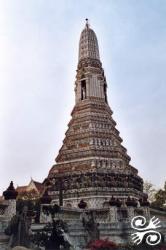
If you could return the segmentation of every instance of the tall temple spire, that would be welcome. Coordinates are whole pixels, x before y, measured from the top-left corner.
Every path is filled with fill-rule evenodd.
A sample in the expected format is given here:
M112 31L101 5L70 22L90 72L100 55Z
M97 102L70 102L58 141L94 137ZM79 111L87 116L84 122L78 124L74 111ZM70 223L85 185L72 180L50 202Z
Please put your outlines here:
M119 132L116 127L116 123L112 116L112 111L107 101L107 82L99 55L98 41L95 32L89 26L87 19L85 27L81 33L79 45L79 57L76 76L75 87L75 92L76 102L71 114L72 118L68 125L68 129L65 134L65 138L56 158L56 163L51 169L48 176L50 187L49 193L55 201L58 201L59 182L62 180L62 188L64 191L64 205L77 206L79 200L84 199L87 203L88 207L98 207L102 208L104 202L109 200L111 195L124 199L128 196L139 199L143 197L143 181L138 175L138 171L130 165L130 157L127 153L126 149L122 144L122 139Z

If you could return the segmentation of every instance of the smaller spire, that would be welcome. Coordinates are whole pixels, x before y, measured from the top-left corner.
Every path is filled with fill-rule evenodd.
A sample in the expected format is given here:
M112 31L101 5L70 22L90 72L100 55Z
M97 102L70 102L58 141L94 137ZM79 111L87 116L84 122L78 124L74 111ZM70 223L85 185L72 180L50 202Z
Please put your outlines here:
M13 200L14 199L15 200L18 194L18 193L15 189L13 183L13 181L11 181L9 186L6 190L6 191L3 192L3 197L4 195L5 200Z
M90 19L86 18L86 23L84 28L81 33L79 45L79 62L81 59L88 58L100 60L99 53L98 43L97 38L95 32L90 28L89 21L89 20Z
M87 18L85 19L86 23L86 27L89 28L90 24L89 26L89 19Z

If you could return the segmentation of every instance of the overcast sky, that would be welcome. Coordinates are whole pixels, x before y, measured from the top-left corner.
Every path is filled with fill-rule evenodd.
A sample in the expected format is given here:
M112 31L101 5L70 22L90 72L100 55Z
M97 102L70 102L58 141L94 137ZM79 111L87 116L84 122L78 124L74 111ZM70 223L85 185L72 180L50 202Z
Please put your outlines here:
M117 123L117 127L124 141L123 143L132 159L131 164L136 167L143 178L152 182L157 186L162 186L166 178L166 52L166 0L160 0L95 0L89 1L67 0L63 1L49 0L0 0L0 139L0 192L7 188L10 181L14 181L15 186L28 184L31 177L41 182L47 175L61 146L74 103L74 83L77 65L79 36L85 24L85 18L89 17L91 26L97 34L99 44L100 54L108 84L108 95L109 103L114 112L113 117Z

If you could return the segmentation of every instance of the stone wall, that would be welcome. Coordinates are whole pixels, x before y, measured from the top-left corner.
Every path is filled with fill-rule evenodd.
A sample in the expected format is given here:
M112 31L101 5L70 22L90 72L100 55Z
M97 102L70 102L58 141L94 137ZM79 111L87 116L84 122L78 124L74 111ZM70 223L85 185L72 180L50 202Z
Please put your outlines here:
M131 235L133 232L132 230L129 222L121 222L119 223L100 223L99 227L100 235L100 239L107 239L116 243L124 245L131 241ZM83 226L81 221L70 221L69 219L68 223L69 227L69 236L71 243L72 241L73 246L83 249L86 247L89 240L89 236L88 233ZM32 230L34 231L42 228L45 225L33 224L32 226ZM166 235L166 222L162 222L162 229L159 231L164 235Z
M7 245L9 240L9 237L5 235L4 231L6 228L10 220L16 213L16 200L4 200L0 205L0 250L5 250L7 249Z
M131 207L127 207L128 215L126 218L123 217L119 214L122 209L115 207L110 208L91 210L86 210L67 208L63 208L61 212L55 215L55 219L61 219L67 222L69 229L69 237L74 246L81 247L79 248L84 249L89 241L92 234L88 232L87 228L82 224L83 220L89 222L93 213L93 218L95 223L93 227L99 230L100 239L108 239L118 244L126 244L131 241L131 235L134 231L131 227L131 222L132 218L136 215L138 208ZM166 213L156 210L152 210L150 215L150 209L145 207L143 208L139 208L140 211L143 210L144 214L143 215L147 218L147 222L148 220L155 215L157 217L161 220L161 228L159 231L163 234L161 235L166 235ZM41 212L41 220L42 224L32 224L32 230L34 231L40 228L44 227L45 223L50 222L52 217L45 216Z

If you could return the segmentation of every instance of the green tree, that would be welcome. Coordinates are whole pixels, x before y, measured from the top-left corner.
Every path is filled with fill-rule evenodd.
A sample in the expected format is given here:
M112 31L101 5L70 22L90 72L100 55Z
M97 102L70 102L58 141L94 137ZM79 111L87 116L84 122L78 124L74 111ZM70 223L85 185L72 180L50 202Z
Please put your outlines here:
M144 184L144 194L145 192L148 196L148 199L151 203L155 201L155 195L157 192L157 191L154 185L150 182L149 181L145 181Z
M164 187L163 189L159 189L156 193L155 196L155 200L152 205L156 207L158 207L163 208L166 203L166 183L165 181Z

